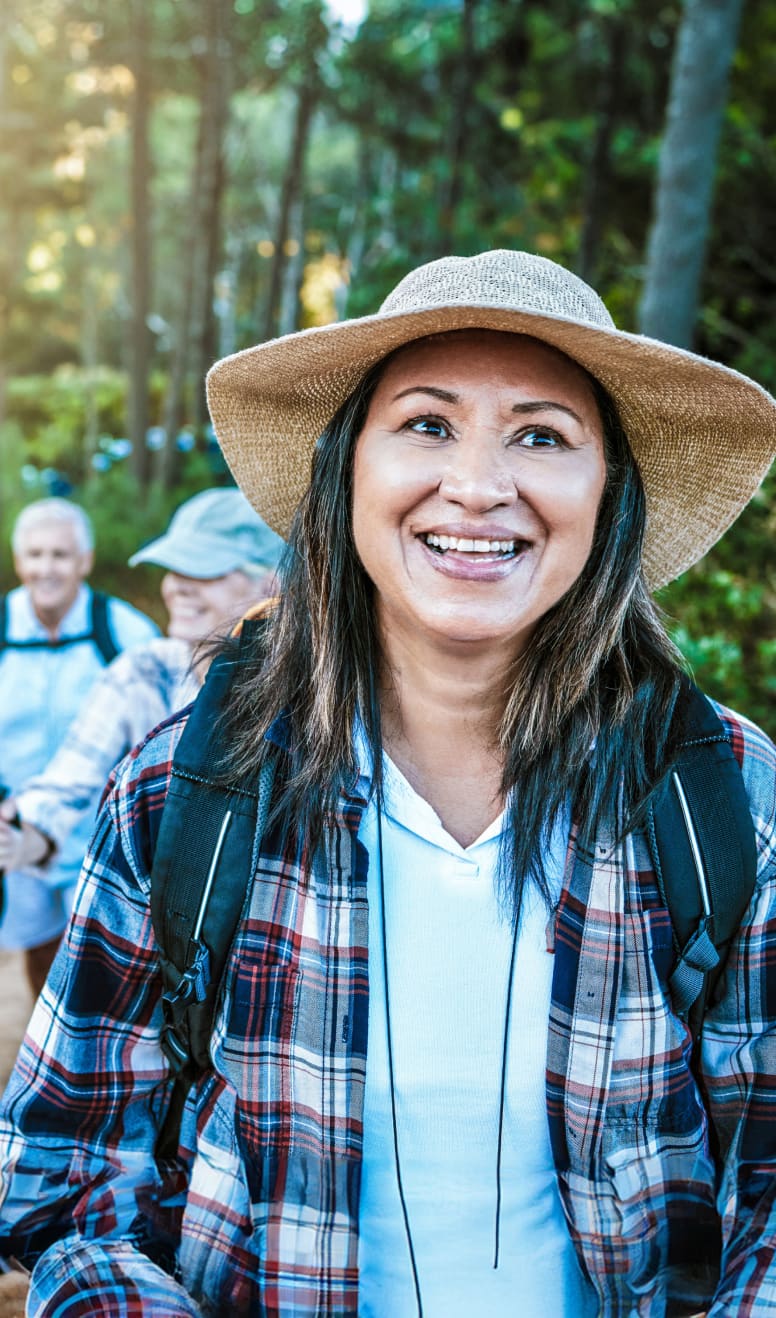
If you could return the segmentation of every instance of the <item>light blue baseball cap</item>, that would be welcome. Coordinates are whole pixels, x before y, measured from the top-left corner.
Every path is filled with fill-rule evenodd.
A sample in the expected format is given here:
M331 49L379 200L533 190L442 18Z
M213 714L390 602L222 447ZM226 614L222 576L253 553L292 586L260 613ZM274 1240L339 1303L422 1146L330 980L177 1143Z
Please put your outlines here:
M238 489L211 489L195 495L176 510L165 533L142 548L128 560L133 567L141 563L152 563L184 576L205 580L220 577L236 570L263 567L270 571L276 569L286 544L257 514Z

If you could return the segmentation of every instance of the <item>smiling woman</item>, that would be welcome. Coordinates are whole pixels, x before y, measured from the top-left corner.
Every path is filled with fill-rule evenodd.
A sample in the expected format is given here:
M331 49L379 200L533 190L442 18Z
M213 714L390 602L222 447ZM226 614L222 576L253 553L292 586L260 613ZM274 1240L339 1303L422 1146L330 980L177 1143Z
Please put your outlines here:
M492 652L500 645L507 665L517 658L538 619L559 600L581 572L590 553L606 473L602 423L593 389L585 374L558 353L520 335L460 331L406 347L394 355L377 384L355 452L353 530L357 554L376 589L376 608L382 643L390 653L405 629L473 647L478 640Z
M776 403L753 382L723 367L616 328L598 296L575 276L539 256L503 251L438 261L408 274L376 315L272 340L217 363L209 377L210 409L224 453L250 502L289 543L277 604L222 651L196 714L218 713L205 766L169 769L183 733L203 728L184 714L156 732L122 770L103 810L66 953L12 1079L4 1111L5 1230L32 1255L43 1231L32 1296L43 1312L130 1296L138 1313L441 1315L673 1316L776 1308L776 1152L772 1132L776 981L776 750L748 721L693 695L649 593L696 560L723 532L758 487L776 448ZM728 953L728 971L694 1041L673 989L671 923L647 810L680 758L688 707L697 700L735 754L757 837L758 888ZM241 905L209 1042L208 1063L181 1108L165 1052L161 960L149 913L153 844L166 791L165 823L193 782L227 805L219 838L251 800L257 823L241 867L197 828L189 844L208 855L208 889L217 905L237 890ZM159 1132L180 1131L177 1161L160 1158ZM64 1183L78 1202L77 1224L65 1230ZM180 986L196 992L195 960Z

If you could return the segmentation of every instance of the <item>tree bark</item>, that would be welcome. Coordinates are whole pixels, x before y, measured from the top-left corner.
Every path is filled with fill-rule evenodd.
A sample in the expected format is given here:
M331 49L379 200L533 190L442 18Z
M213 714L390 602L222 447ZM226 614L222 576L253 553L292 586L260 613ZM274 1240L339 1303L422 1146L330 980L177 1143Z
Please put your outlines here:
M277 331L280 299L287 259L286 245L289 234L289 224L293 204L301 192L304 167L304 159L313 113L317 98L317 81L311 64L302 79L297 92L291 147L284 175L273 243L273 251L262 331L264 340L274 337Z
M586 174L583 208L583 225L581 234L578 274L589 283L595 283L597 261L607 208L607 198L611 180L611 144L620 103L626 40L626 24L621 18L614 16L609 19L606 37L606 60L604 68L597 75L596 125L592 154Z
M6 347L10 306L10 283L11 267L7 254L5 260L0 254L0 431L6 420L7 377L6 362L7 358ZM7 88L8 84L8 33L10 18L7 4L3 2L0 6L0 65L0 131L5 137L8 108ZM4 251L7 252L8 233L2 232ZM2 482L0 482L0 510L2 505ZM3 231L9 226L3 223Z
M300 294L304 273L304 242L305 224L303 195L298 195L292 205L289 217L289 242L293 244L293 250L288 255L281 290L278 324L278 334L282 335L293 332L298 328Z
M208 41L202 71L199 121L183 249L182 292L175 329L163 422L168 441L160 452L160 475L165 488L173 488L178 478L181 459L175 440L186 415L186 380L192 379L191 419L195 427L201 427L207 415L203 378L214 354L213 307L213 286L220 256L221 214L224 174L223 157L229 98L229 51L228 7L215 0L202 0L201 22Z
M204 114L201 108L189 192L188 211L182 247L182 269L181 294L174 325L168 378L164 401L162 421L167 440L158 453L158 475L165 489L173 488L177 480L180 463L180 455L175 442L184 419L186 379L190 355L190 333L195 274L200 257L197 247L199 231L195 218L200 190L201 166L205 128Z
M202 112L204 119L199 195L195 216L200 235L198 244L201 261L195 281L192 314L192 368L194 392L192 414L195 426L200 429L207 419L205 375L215 356L217 338L214 311L214 287L221 256L221 216L225 174L224 141L228 116L231 58L229 16L232 7L221 0L204 0L208 44Z
M644 291L640 311L640 332L686 348L691 346L707 245L717 150L727 94L729 72L736 45L742 0L685 0L674 56L665 130L660 157L653 223L648 243Z
M149 130L150 86L150 7L145 0L130 0L130 61L135 84L131 117L131 315L129 353L128 427L132 448L133 470L141 488L147 488L151 472L150 452L146 443L149 418L148 380L150 365L150 335L147 323L150 304L151 257L150 252L149 184L150 166Z
M475 22L477 0L464 0L461 18L461 56L457 70L456 86L451 107L451 126L448 152L449 172L443 185L440 197L437 250L440 255L447 253L453 240L457 208L460 203L463 186L463 171L465 163L465 147L476 73Z

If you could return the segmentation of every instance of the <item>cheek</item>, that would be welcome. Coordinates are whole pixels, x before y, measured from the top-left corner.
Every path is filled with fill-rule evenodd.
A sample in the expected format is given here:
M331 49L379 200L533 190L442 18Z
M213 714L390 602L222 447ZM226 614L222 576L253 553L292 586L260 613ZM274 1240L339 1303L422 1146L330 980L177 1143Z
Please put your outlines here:
M561 492L555 491L554 497L547 500L549 516L559 530L581 545L591 547L594 536L598 513L606 479L605 469L602 464L592 470L584 471Z
M353 536L356 551L363 564L370 556L370 551L375 525L375 489L376 479L375 464L370 461L361 444L355 454L353 473L352 513L351 517Z

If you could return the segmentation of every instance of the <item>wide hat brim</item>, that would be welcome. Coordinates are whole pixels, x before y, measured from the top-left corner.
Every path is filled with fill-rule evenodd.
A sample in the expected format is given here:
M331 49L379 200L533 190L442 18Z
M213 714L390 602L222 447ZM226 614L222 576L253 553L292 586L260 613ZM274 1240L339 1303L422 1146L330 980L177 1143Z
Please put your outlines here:
M652 590L673 579L701 557L728 528L758 488L776 452L776 402L764 389L738 372L681 349L609 326L517 306L457 303L392 311L295 333L243 351L217 362L208 375L208 402L217 437L234 478L259 514L284 538L309 479L313 446L328 422L371 366L404 344L431 334L463 329L485 329L531 335L561 350L599 379L615 401L645 484L648 516L643 565Z

